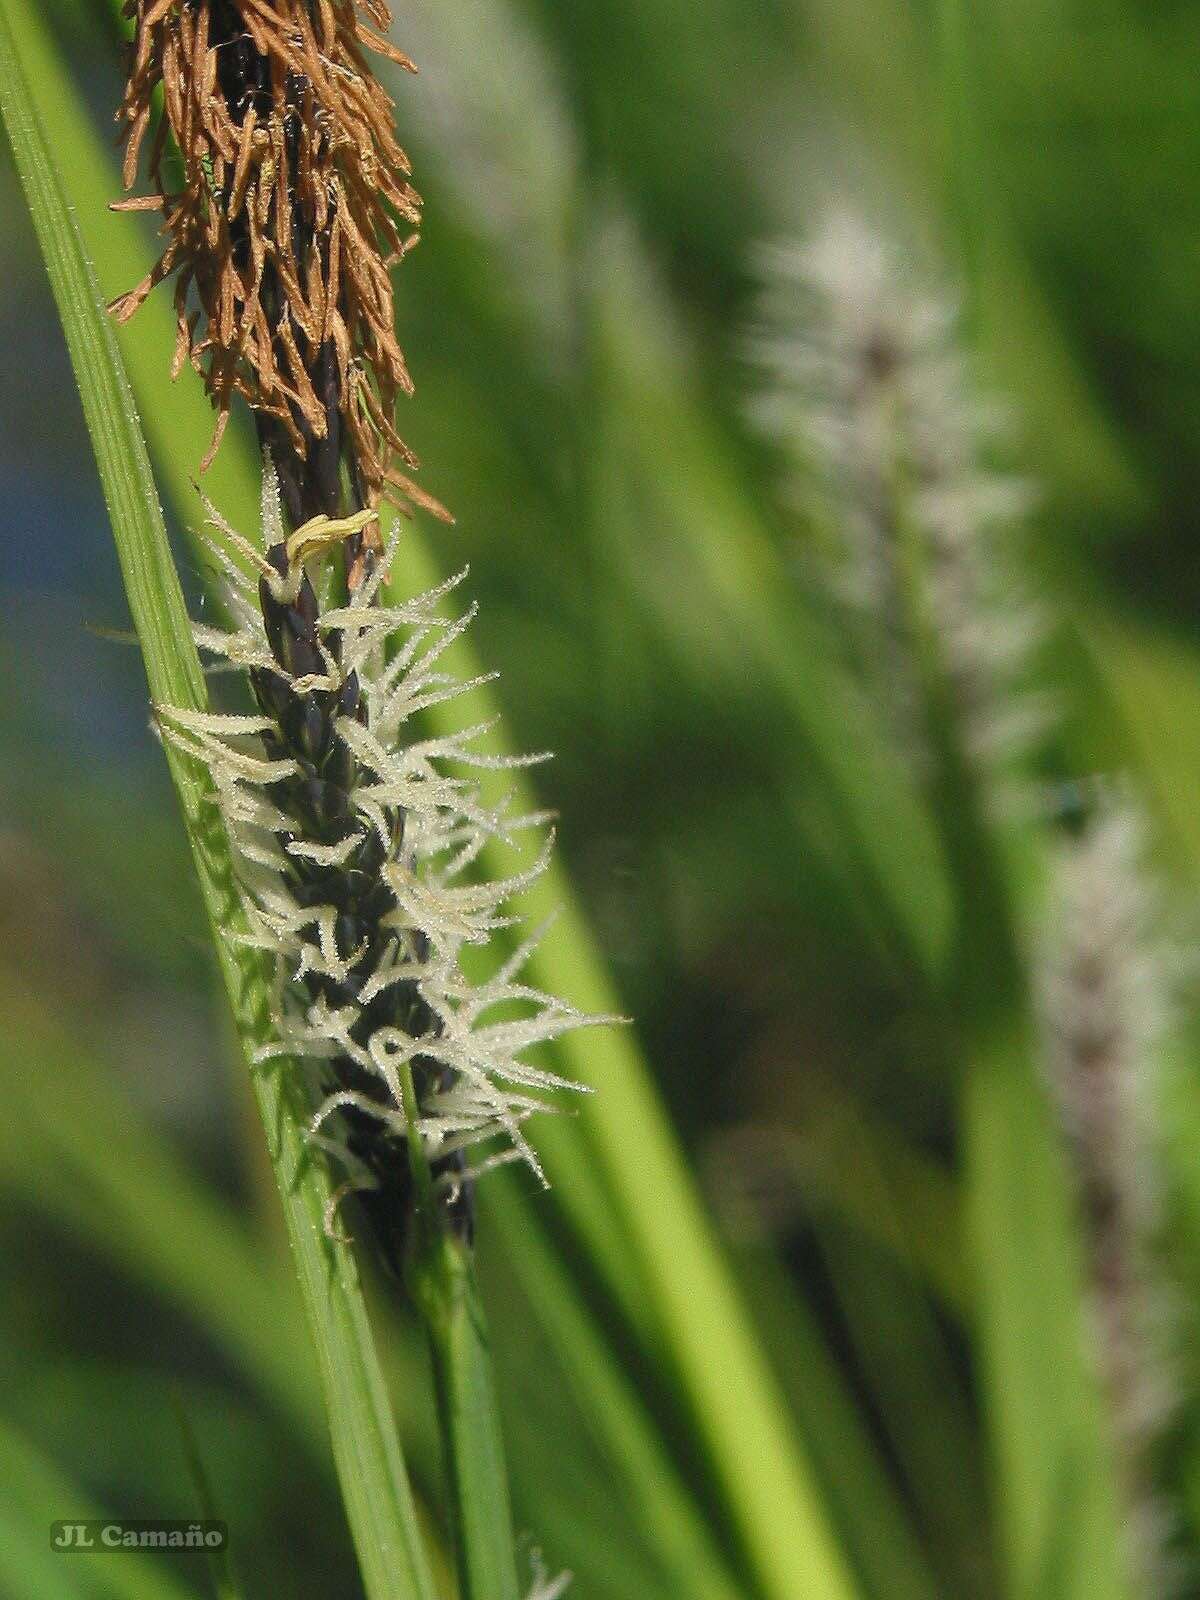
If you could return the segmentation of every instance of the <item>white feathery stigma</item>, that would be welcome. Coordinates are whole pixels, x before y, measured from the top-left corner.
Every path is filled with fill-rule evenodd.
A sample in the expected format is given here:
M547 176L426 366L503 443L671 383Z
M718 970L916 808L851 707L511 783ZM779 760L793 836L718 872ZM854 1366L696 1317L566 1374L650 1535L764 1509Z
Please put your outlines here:
M407 1131L403 1100L404 1067L420 1061L428 1088L420 1095L418 1132L431 1164L470 1147L502 1141L471 1168L471 1175L518 1157L543 1176L522 1126L553 1091L579 1087L526 1061L529 1049L598 1020L522 981L522 970L547 928L538 928L479 982L465 976L461 956L519 921L508 904L545 871L552 841L547 838L534 863L501 880L481 881L472 871L489 841L511 842L546 823L545 814L510 815L510 800L488 803L474 774L528 765L545 757L498 758L477 749L490 723L439 736L417 731L420 712L472 689L445 672L442 658L475 613L448 620L440 611L466 572L413 599L393 604L381 592L397 544L394 533L376 570L348 600L318 614L319 670L294 678L282 669L259 604L260 578L281 603L293 602L313 552L333 546L352 526L318 520L286 538L276 482L268 460L263 498L263 549L240 537L207 502L205 540L224 576L230 630L197 625L196 644L223 669L260 669L298 700L316 691L337 699L355 677L365 716L336 714L332 727L353 756L349 832L331 843L306 839L279 800L279 784L302 777L297 760L269 753L272 716L156 708L163 737L207 765L235 857L246 928L238 937L273 959L277 1034L259 1057L289 1056L314 1065L327 1093L311 1124L313 1137L355 1165L338 1136L339 1119L351 1108L402 1140ZM296 891L301 868L338 870L375 834L379 840L379 876L387 890L369 970L364 970L367 947L347 948L335 907ZM364 1032L366 1010L397 985L418 996L424 1021L411 1035L393 1018ZM284 575L262 553L282 546L296 559ZM328 1064L351 1063L353 1081L328 1082ZM329 998L349 986L354 994L344 1005Z

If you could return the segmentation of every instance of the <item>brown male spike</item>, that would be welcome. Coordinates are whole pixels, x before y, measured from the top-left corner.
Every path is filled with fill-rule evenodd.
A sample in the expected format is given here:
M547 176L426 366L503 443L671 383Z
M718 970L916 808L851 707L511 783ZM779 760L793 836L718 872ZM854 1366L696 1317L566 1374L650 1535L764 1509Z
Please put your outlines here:
M421 203L393 127L393 103L371 72L368 50L415 71L412 62L382 37L392 18L383 0L128 0L124 13L135 20L126 91L117 117L125 132L124 184L131 189L149 133L149 175L156 194L117 202L117 209L162 209L166 246L152 272L110 307L120 322L132 316L158 282L174 274L178 334L173 372L189 361L204 381L219 416L205 466L219 448L234 395L241 395L255 413L261 443L272 451L292 525L345 512L340 468L345 465L356 507L373 507L385 496L405 510L417 504L444 518L448 515L410 476L418 463L392 421L396 400L414 387L395 333L391 269L416 242ZM377 523L363 535L366 549L379 543ZM161 88L162 112L155 123L154 102Z

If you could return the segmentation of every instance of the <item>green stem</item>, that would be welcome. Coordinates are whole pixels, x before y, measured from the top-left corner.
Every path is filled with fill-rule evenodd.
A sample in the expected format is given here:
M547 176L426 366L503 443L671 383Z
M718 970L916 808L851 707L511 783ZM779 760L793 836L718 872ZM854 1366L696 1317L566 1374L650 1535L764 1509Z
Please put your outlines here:
M419 1132L419 1105L415 1089L411 1062L405 1062L400 1070L401 1099L406 1125L407 1144L418 1209L425 1216L431 1215L433 1206L433 1181L430 1167Z
M408 1286L429 1341L446 1473L461 1600L518 1600L519 1589L507 1471L486 1324L476 1279L472 1246L451 1233L418 1129L419 1107L410 1062L400 1069L401 1100L405 1116L415 1197L415 1217L407 1271Z
M506 1463L493 1377L491 1350L470 1246L435 1223L425 1233L409 1268L409 1287L423 1319L429 1341L445 1463L461 1600L518 1600L519 1590Z

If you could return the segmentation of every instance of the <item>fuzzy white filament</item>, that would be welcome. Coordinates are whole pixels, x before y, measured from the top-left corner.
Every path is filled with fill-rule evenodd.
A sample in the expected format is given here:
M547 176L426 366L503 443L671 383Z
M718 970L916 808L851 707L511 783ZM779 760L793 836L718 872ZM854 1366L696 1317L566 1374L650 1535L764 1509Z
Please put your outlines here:
M312 1133L337 1151L338 1114L351 1105L402 1137L407 1127L402 1097L404 1069L418 1059L435 1068L420 1103L418 1132L431 1162L484 1141L505 1140L475 1170L520 1157L541 1177L541 1167L521 1128L531 1114L546 1107L546 1092L578 1087L524 1059L529 1049L596 1020L520 979L545 927L534 932L486 978L472 981L463 972L462 954L518 921L508 902L536 881L549 862L549 838L532 865L498 881L471 876L485 845L545 825L545 814L511 815L509 802L488 803L472 773L523 766L544 757L503 758L485 754L476 747L488 724L434 737L416 730L421 711L473 688L446 674L441 659L474 614L447 620L439 610L465 574L402 604L382 603L380 594L397 541L393 535L378 571L345 603L319 616L320 638L340 637L340 651L322 645L323 672L290 681L272 651L257 598L259 577L283 590L288 583L206 503L210 521L204 535L226 579L231 630L196 627L197 643L222 665L269 668L299 696L317 689L337 693L355 673L368 712L367 723L339 714L333 727L355 758L356 781L350 795L357 833L331 846L297 837L297 819L280 808L271 788L297 771L297 762L266 758L261 736L272 726L270 717L157 709L163 736L207 765L234 852L248 930L239 937L273 958L277 1037L260 1050L260 1060L289 1055L317 1065L346 1059L380 1085L379 1098L342 1087L328 1094L313 1120ZM362 973L363 951L340 948L335 907L303 902L292 891L289 857L336 869L373 829L387 853L380 871L391 905L379 921L388 936L374 970ZM362 1036L362 1009L390 987L402 984L419 994L432 1024L413 1036L391 1023ZM263 537L266 550L285 542L275 478L268 470L263 499ZM354 1004L332 1005L321 992L346 981L351 969L362 982ZM255 568L251 578L225 552L230 545ZM402 840L397 844L391 824L403 816Z

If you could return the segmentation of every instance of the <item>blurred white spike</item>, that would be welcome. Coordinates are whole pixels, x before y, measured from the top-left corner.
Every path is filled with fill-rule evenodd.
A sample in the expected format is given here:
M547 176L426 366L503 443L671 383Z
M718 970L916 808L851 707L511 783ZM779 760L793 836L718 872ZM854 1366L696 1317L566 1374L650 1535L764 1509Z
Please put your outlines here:
M1003 535L1029 504L1026 487L987 468L985 459L998 419L973 393L965 359L957 343L954 305L917 282L901 251L848 206L830 211L807 245L770 246L758 254L765 291L748 352L768 380L750 410L759 427L780 447L791 466L793 493L833 547L835 586L856 617L858 647L878 692L889 697L895 720L909 744L920 749L911 597L906 597L913 567L921 574L921 602L934 624L969 746L990 780L992 793L1008 802L1012 768L1043 730L1047 709L1025 693L1022 681L1041 630L1037 615L1003 558ZM918 556L915 565L904 554L909 540Z
M1170 1304L1153 1259L1160 1193L1157 1139L1162 1051L1173 1009L1172 986L1180 966L1161 937L1159 895L1144 863L1144 825L1136 809L1109 796L1101 802L1083 833L1061 843L1054 866L1049 925L1042 943L1039 987L1050 1085L1067 1136L1086 1234L1092 1355L1106 1395L1124 1500L1128 1571L1139 1592L1163 1597L1171 1591L1168 1546L1171 1519L1155 1488L1153 1451L1176 1405L1177 1384L1169 1353Z

